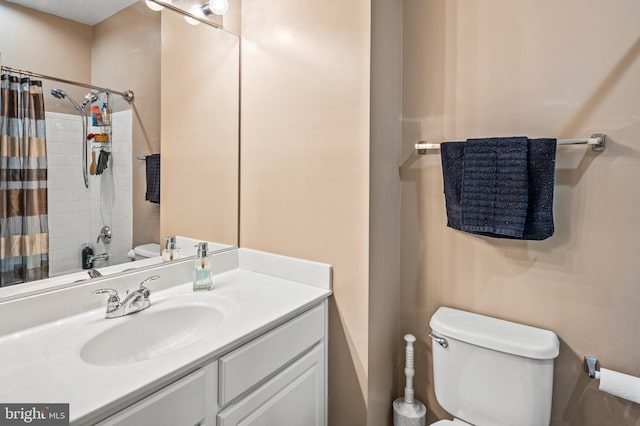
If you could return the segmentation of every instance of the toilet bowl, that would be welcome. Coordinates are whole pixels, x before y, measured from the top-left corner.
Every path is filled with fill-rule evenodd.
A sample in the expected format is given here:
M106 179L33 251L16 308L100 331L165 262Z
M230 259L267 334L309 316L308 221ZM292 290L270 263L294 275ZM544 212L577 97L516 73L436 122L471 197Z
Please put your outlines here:
M432 342L433 366L433 379L436 398L441 407L453 416L454 420L441 420L431 426L444 426L484 425L499 426L548 426L550 421L553 381L553 364L560 351L558 337L550 331L450 308L440 307L432 317L430 322Z
M139 260L153 257L160 256L160 245L156 243L149 243L145 244L136 246L133 250L134 258L133 260Z

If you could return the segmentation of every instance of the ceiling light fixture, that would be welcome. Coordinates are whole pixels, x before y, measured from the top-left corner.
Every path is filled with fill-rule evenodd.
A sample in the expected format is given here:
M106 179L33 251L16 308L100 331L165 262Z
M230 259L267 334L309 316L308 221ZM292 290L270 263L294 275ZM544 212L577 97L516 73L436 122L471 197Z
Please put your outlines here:
M200 18L204 19L206 17L204 12L203 10L203 6L199 5L195 4L197 5L192 5L188 10L189 13L194 16ZM189 16L184 16L185 21L191 25L196 25L200 24L200 21Z
M164 6L161 5L153 1L149 0L145 0L145 4L146 4L148 8L154 11L160 11L164 9Z
M229 5L228 0L211 0L202 6L202 10L205 15L212 15L210 14L222 15L226 13L228 9Z

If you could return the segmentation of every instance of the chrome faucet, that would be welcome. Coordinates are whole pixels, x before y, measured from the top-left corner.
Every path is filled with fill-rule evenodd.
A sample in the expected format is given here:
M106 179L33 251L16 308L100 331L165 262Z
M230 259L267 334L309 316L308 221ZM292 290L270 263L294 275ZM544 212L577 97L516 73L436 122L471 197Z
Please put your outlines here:
M99 278L103 276L98 270L94 269L89 269L87 271L91 279Z
M95 255L90 255L88 260L89 264L93 265L93 262L97 260L109 260L109 253L105 253L107 252L100 254L93 256Z
M129 293L127 290L127 295L123 301L120 300L117 290L109 288L100 289L93 292L93 294L108 294L107 305L107 309L105 314L105 318L108 319L120 317L144 310L151 305L150 297L151 291L145 284L150 281L160 278L160 276L156 275L143 280L140 284L140 288Z

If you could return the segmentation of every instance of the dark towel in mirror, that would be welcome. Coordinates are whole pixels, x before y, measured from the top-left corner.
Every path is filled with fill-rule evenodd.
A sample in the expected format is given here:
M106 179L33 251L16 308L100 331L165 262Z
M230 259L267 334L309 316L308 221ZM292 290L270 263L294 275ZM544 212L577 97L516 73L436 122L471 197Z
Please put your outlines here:
M155 203L160 203L160 154L154 154L146 156L146 189L145 200Z

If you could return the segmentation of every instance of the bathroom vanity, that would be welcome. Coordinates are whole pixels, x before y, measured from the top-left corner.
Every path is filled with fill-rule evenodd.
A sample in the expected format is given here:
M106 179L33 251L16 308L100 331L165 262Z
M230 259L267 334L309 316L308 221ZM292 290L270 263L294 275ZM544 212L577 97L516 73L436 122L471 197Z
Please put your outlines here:
M0 372L0 403L69 403L71 425L219 425L224 426L240 424L326 425L327 335L327 298L331 293L331 266L244 249L233 249L213 256L214 284L212 291L192 292L192 264L190 260L159 265L129 274L87 282L83 284L0 303L0 361L4 367ZM151 306L141 312L105 320L106 297L93 295L94 290L111 287L121 294L138 288L141 282L154 274L161 277L146 284L151 291ZM20 311L33 312L33 316L20 315L12 324L12 315Z

